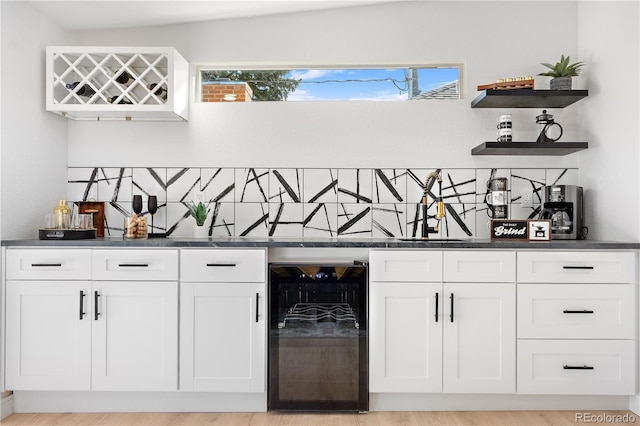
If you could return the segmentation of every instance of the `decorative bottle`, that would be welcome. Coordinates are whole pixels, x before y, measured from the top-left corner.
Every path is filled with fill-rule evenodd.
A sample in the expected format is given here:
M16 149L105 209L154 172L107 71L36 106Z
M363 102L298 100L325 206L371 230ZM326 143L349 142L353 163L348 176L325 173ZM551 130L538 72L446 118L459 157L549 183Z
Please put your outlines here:
M89 86L85 84L85 85L81 86L77 91L76 94L80 96L90 97L94 95L95 91ZM64 86L68 89L72 90L76 88L77 85L78 87L79 82L72 82L74 83L69 83Z
M63 199L59 199L57 203L53 210L54 218L54 224L57 229L66 229L70 228L71 210L67 204L67 201Z

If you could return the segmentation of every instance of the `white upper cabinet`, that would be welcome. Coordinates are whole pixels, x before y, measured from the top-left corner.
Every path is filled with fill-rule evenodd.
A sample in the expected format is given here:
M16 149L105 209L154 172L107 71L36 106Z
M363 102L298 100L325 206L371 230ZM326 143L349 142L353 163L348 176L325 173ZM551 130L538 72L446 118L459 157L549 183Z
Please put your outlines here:
M58 46L48 46L47 50L46 67L46 110L74 120L143 120L184 121L188 120L189 80L189 64L173 47Z

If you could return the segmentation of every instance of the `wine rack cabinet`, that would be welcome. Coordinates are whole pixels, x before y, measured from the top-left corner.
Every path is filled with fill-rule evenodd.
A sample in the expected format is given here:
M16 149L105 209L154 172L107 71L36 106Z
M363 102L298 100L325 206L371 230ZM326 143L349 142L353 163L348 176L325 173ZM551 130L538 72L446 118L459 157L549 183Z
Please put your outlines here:
M145 120L188 121L189 77L189 64L173 47L107 47L85 46L48 46L46 54L46 110L74 120Z

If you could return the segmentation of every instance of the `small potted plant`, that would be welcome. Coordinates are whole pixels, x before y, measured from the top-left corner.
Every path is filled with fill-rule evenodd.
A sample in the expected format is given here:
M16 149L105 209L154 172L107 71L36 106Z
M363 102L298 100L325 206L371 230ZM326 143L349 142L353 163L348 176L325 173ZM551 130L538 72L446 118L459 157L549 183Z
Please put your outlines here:
M584 65L584 62L577 62L570 65L570 58L568 55L565 59L564 55L561 55L561 60L554 65L547 63L541 63L551 70L537 75L553 77L550 83L550 90L571 90L572 86L572 76L578 76L580 72L580 68Z
M206 228L204 225L208 214L210 210L209 207L210 202L205 205L201 200L197 203L191 201L190 203L186 203L191 215L196 221L196 226L194 226L194 237L207 237L208 233Z

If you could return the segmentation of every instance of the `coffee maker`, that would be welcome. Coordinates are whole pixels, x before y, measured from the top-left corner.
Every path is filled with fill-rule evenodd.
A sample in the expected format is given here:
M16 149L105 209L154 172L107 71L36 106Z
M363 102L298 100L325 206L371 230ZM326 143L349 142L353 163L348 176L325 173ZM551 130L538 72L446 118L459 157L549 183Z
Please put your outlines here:
M540 214L540 219L551 219L551 238L568 240L571 239L581 239L585 237L584 233L583 200L583 188L578 186L570 185L553 185L544 187L544 192L542 210Z

